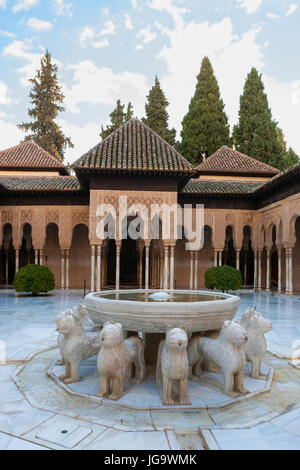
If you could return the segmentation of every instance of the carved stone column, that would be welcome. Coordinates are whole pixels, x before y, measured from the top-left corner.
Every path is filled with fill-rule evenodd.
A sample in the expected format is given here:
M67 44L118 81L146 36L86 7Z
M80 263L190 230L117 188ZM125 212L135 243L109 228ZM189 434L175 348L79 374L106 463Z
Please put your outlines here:
M170 290L174 290L174 272L175 254L175 245L171 245L170 250Z
M190 290L193 290L194 285L194 281L193 276L194 278L194 252L192 251L190 251Z
M68 291L69 287L69 283L70 261L70 251L68 248L65 252L66 258L66 288Z
M43 266L43 249L41 249L40 252L40 265Z
M256 249L254 252L254 291L256 290L257 286L257 273L258 257L258 253Z
M288 275L287 288L287 292L285 292L289 295L293 295L293 248L290 248L290 247L286 249L287 255L287 267Z
M282 292L282 248L280 245L278 248L278 293L281 294Z
M38 261L39 250L35 249L34 251L35 255L35 265L38 265L39 264Z
M240 270L240 251L238 248L236 251L236 269L239 270Z
M266 291L269 292L270 290L270 250L268 247L267 252L267 258L266 275Z
M164 281L164 253L163 248L160 248L159 255L159 274L160 272L159 287L161 289L163 289Z
M286 247L285 249L286 267L286 285L285 290L287 295L289 292L289 248Z
M120 258L122 241L116 241L116 290L119 290L120 288Z
M261 291L262 287L262 254L262 250L259 249L258 252L258 281L257 290L260 291Z
M16 249L15 252L15 272L17 273L19 269L19 249Z
M214 250L214 266L217 267L218 265L218 251L216 250Z
M98 292L101 291L101 281L102 275L101 277L102 267L102 247L101 245L97 245L96 251L97 263L97 274L96 289Z
M148 290L149 288L149 258L150 248L150 244L147 240L147 242L145 242L145 289Z
M64 289L65 287L65 250L62 249L61 252L61 289Z
M223 251L219 251L218 262L218 266L222 266L222 257Z
M91 284L90 288L91 292L94 292L95 290L95 245L91 245Z
M169 246L164 246L164 283L163 287L165 291L168 290L169 280Z
M194 290L197 290L198 288L198 253L199 252L195 251L194 258Z

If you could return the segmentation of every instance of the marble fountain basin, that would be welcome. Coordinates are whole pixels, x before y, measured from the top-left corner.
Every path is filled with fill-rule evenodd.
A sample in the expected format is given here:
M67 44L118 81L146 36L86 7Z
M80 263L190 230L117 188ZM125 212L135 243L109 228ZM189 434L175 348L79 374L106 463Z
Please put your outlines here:
M103 291L89 294L83 299L90 317L97 326L101 326L108 321L121 323L124 330L146 333L165 333L168 328L184 327L187 332L193 333L221 329L225 320L232 320L237 312L240 302L239 297L227 294L202 291L181 290L171 291L166 291L169 296L163 296L161 301L153 299L153 295L161 292L156 290L122 290L118 291Z

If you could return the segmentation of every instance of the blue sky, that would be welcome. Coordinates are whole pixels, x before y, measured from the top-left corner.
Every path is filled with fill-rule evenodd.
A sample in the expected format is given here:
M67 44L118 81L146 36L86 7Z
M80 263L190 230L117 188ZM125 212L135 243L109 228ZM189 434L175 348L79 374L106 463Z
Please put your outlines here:
M16 129L16 124L27 118L29 79L34 76L42 53L47 47L59 67L59 78L65 94L66 111L58 119L65 133L72 138L75 148L67 151L66 158L70 163L99 141L100 126L107 123L109 114L118 98L127 103L129 99L133 103L135 116L140 117L144 115L145 98L157 74L169 100L170 123L180 132L182 118L187 111L203 56L208 54L214 67L231 125L237 121L239 100L247 74L253 65L262 72L274 118L279 122L290 145L300 154L300 143L298 127L300 108L300 65L299 56L300 34L300 9L296 0L35 0L0 0L0 150L16 144L22 139L22 133Z

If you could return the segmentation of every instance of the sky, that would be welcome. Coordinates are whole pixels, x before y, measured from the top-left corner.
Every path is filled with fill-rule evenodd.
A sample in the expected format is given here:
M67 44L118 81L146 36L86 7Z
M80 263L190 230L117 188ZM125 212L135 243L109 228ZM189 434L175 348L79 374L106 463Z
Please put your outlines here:
M300 62L299 57L300 35L300 10L298 0L76 0L0 0L0 150L17 145L24 136L15 125L28 119L30 79L34 77L42 54L48 49L59 69L59 78L65 97L66 111L59 116L58 121L66 135L71 137L75 147L66 151L65 160L71 163L100 141L100 126L107 124L117 99L133 103L135 117L143 118L146 98L157 74L169 102L170 126L175 126L180 137L181 124L195 90L196 79L203 57L208 54L214 68L231 126L238 121L239 100L247 75L254 65L262 74L273 116L283 130L288 144L300 154L299 124L300 106Z

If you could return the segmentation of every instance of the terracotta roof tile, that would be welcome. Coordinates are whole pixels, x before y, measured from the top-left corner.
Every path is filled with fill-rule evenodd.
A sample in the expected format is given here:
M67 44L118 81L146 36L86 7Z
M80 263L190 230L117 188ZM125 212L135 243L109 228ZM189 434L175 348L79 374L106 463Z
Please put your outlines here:
M242 175L269 176L271 177L280 173L279 170L271 166L239 152L228 147L224 146L212 155L196 168L203 174L215 174Z
M263 185L263 183L255 182L224 181L198 180L191 179L183 189L182 193L186 194L190 194L221 195L251 195L259 188Z
M35 176L0 176L0 185L8 191L11 192L19 192L28 191L41 192L74 191L81 191L81 186L76 176L41 176L43 177Z
M75 162L73 166L76 170L90 169L120 171L138 171L169 172L193 174L195 171L191 164L171 146L145 124L137 119L132 119L121 127Z
M24 142L19 145L2 151L0 151L0 169L38 170L48 170L46 171L56 170L63 174L68 174L63 164L39 146L33 142Z

